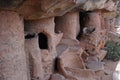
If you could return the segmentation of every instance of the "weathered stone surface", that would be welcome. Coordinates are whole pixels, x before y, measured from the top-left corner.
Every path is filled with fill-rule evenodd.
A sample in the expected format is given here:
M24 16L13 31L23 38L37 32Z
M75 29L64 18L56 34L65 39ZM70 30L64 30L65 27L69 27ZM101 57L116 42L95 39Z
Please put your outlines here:
M116 16L118 12L112 12L116 10L117 3L115 2L118 0L0 0L0 17L1 15L0 24L0 42L1 62L0 71L0 80L3 80L5 75L5 80L32 80L67 80L62 76L64 76L70 80L101 80L104 68L104 64L100 61L104 59L106 53L103 49L106 43L107 31L114 31L115 19L111 19ZM23 22L22 18L26 19L25 20L25 48L27 56L25 60L24 47ZM115 70L114 76L119 75L119 70ZM61 74L53 74L57 72ZM13 55L9 55L10 52ZM18 13L21 17L19 18ZM26 64L27 61L28 67Z
M0 9L4 9L17 11L19 13L25 17L25 19L39 19L51 17L56 16L61 16L66 13L74 9L79 8L83 10L87 11L91 10L104 9L108 11L111 11L116 10L116 5L117 5L115 1L111 0L0 0ZM109 6L110 5L112 6Z
M6 9L13 10L14 8L14 10L18 8L24 1L25 0L0 0L0 9Z
M96 10L103 9L108 11L112 11L116 10L116 3L112 0L87 0L87 2L81 7L82 9L87 11L92 10ZM109 6L110 5L112 6Z
M59 40L56 38L56 35L54 31L55 25L54 21L54 17L50 17L52 18L48 18L37 20L27 20L25 23L25 27L26 25L25 29L26 31L33 32L37 34L42 33L45 35L46 35L46 36L48 40L47 45L48 43L48 49L51 53L51 55L55 55L52 53L55 53L55 49L56 45L59 41ZM55 41L57 41L58 40L58 42Z
M109 0L105 5L105 9L109 11L113 11L117 9L116 6L117 6L113 0Z
M84 24L83 29L86 28L90 29L88 28L92 27L96 29L93 31L93 32L86 36L86 34L83 34L83 38L82 36L81 41L83 40L83 43L85 40L85 43L90 44L96 47L97 47L102 38L101 38L100 34L101 28L101 12L100 11L97 11L93 12L88 12L87 15L84 20Z
M89 54L84 51L81 56L84 62L88 61L88 58Z
M101 80L103 75L104 75L104 71L102 70L97 71L95 72L96 76L96 80Z
M27 71L26 57L24 49L24 27L23 22L22 24L23 19L20 19L19 15L15 12L7 11L0 11L0 18L1 16L0 21L0 80L28 80Z
M90 70L84 69L75 68L73 69L74 68L65 67L66 73L66 75L65 75L68 79L69 80L96 80L95 72L89 69Z
M59 31L63 32L63 38L73 39L77 39L76 38L80 30L79 27L80 29L79 22L79 12L77 11L73 12L71 12L64 15L56 18L55 20L56 26L56 31L58 32Z
M81 54L81 50L67 50L63 52L59 57L59 67L63 68L68 67L73 68L77 68L84 69L85 67L84 63L83 62L81 57L80 57L82 53ZM79 63L76 63L77 62Z
M87 61L90 62L95 61L99 61L99 59L95 56L89 56Z
M98 56L98 55L101 51L101 49L103 49L106 43L107 38L106 33L107 29L106 31L103 14L101 11L96 11L92 12L87 12L85 17L83 17L84 24L82 24L83 26L83 32L81 37L80 38L80 44L85 51L90 55L90 57L88 57L88 62L89 60L98 61L99 58L101 61L102 57L102 55L100 58L100 54L98 58L97 56L96 58L96 54ZM91 33L85 34L84 31L85 33L84 29L87 28L89 30L90 30L92 26L93 29L96 29ZM92 55L92 58L91 56Z
M88 11L89 10L100 9L104 8L104 4L105 4L107 0L94 0L96 1L91 0L87 0L87 2L83 5L83 9Z
M56 73L57 74L53 74L52 73L51 78L50 80L66 80L64 76L61 75Z
M42 60L41 56L42 58L41 53L39 47L38 40L38 36L36 36L30 39L26 39L25 41L25 45L26 53L28 57L28 59L27 57L29 67L28 67L30 71L29 72L29 73L31 77L31 79L35 80L38 79L43 80L44 78L43 74L44 76L44 74L42 62Z
M50 77L50 75L52 75L54 67L53 66L53 57L49 51L47 50L41 50L42 60L43 69L44 73L44 80L48 80Z
M68 11L70 11L75 4L74 0L68 1L70 0L61 0L63 1L59 0L36 0L32 1L30 0L26 0L23 4L23 6L22 4L18 10L19 13L23 15L25 15L23 16L27 19L35 19L46 18L56 16L61 15L67 12Z
M53 61L56 55L57 55L56 52L56 47L62 37L63 34L61 33L55 33L54 30L55 25L54 22L54 18L53 17L49 18L38 20L27 20L25 23L25 30L27 31L36 33L38 36L38 38L40 33L44 34L47 38L47 43L46 41L48 48L44 48L44 49L39 46L37 47L39 48L41 52L40 52L42 56L42 61L44 73L45 80L48 80L50 76L53 72L54 66L53 68L54 61ZM37 41L36 40L37 44L41 45L40 44L44 45L46 43L40 43ZM40 37L43 39L45 38Z
M95 71L104 70L104 63L102 62L94 61L90 61L92 62L87 62L86 65L87 68L90 69L94 70Z
M98 54L96 56L99 60L100 61L104 59L107 53L108 52L104 50L100 50Z

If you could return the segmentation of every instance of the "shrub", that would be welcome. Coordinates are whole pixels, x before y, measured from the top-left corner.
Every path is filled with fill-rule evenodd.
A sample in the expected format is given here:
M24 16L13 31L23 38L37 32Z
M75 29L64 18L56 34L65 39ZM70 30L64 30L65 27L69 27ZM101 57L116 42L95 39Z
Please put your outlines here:
M109 41L106 43L105 50L107 50L108 54L107 52L106 58L107 60L118 61L120 58L120 47L117 43L112 41Z

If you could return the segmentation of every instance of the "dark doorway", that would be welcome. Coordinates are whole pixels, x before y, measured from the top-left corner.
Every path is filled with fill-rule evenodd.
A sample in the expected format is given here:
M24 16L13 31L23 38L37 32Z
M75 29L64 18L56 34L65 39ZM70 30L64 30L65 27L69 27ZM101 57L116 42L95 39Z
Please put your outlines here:
M48 39L46 35L42 33L37 34L39 35L39 48L42 49L48 49Z
M83 33L83 28L87 26L85 25L87 21L88 23L89 19L89 13L91 13L91 11L85 11L87 12L82 11L84 12L80 12L79 17L80 21L79 19L80 27L80 32L78 36L77 37L78 40L80 40L80 38Z

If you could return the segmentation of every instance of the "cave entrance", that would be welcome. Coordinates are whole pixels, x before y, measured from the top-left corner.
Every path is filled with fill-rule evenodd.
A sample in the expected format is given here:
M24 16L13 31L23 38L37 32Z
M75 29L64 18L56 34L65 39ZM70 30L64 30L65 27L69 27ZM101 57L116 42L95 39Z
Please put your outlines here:
M91 11L86 11L84 12L85 11L79 13L79 18L80 28L80 32L78 36L77 37L78 41L83 33L83 30L85 26L86 28L86 24L89 20L89 13L91 13Z
M39 38L39 48L42 49L48 49L48 40L47 36L43 33L40 33L38 34Z

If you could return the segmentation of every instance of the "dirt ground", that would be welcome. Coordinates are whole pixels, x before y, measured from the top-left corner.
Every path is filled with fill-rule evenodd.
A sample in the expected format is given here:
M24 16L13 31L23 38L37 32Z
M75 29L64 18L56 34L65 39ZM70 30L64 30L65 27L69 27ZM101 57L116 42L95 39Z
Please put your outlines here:
M103 60L104 63L105 61L105 76L104 74L101 80L113 80L112 77L112 75L119 61L115 62L108 60Z

